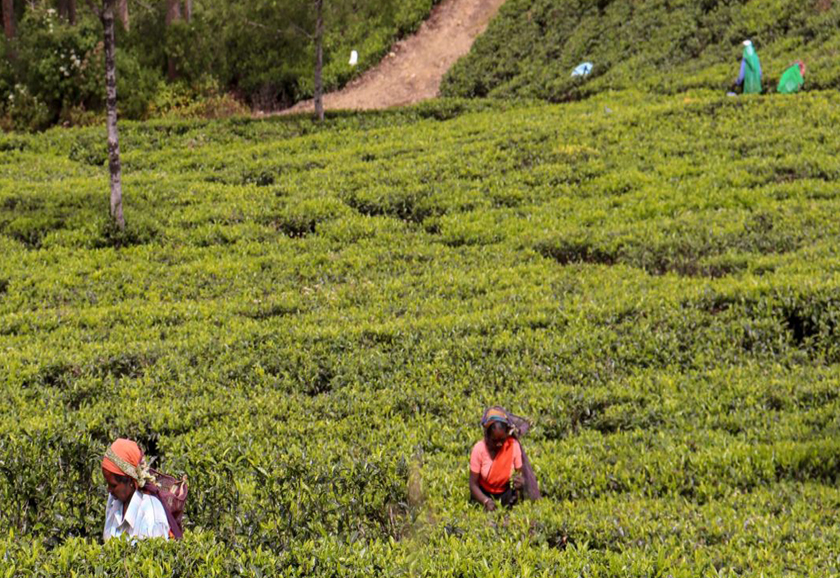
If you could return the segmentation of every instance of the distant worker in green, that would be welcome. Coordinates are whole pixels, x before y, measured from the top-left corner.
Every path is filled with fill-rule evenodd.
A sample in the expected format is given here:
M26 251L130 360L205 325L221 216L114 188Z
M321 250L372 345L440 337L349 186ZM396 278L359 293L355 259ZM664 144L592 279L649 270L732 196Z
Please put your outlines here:
M802 61L798 60L786 70L781 77L778 87L778 92L784 94L793 94L799 92L804 84L804 80L806 67Z
M740 73L736 82L737 85L743 85L743 94L760 94L762 91L761 81L762 77L762 72L759 59L751 40L745 40L743 44L744 46L743 57L741 63Z

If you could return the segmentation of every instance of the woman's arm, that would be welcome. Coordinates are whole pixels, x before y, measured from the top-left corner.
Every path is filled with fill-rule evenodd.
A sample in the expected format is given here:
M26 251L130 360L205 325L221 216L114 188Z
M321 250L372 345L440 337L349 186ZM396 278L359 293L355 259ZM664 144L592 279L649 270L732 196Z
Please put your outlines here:
M496 507L494 500L483 493L479 486L479 474L471 471L470 473L469 484L471 494L473 499L482 504L487 511L494 511Z

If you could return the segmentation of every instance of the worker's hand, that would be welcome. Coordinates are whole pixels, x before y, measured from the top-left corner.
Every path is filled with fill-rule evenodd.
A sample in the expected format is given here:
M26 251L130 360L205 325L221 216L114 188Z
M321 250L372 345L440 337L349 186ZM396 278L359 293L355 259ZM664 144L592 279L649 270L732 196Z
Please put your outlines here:
M491 512L496 510L496 506L495 501L491 498L488 497L485 502L484 505L486 511Z
M513 482L513 489L515 490L519 490L523 488L524 484L524 480L523 476L519 475L518 475L514 477Z

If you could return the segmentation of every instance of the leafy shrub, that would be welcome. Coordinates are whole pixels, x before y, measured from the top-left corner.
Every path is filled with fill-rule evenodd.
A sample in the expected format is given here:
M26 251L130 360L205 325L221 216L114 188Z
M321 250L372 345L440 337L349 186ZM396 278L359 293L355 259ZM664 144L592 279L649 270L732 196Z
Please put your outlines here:
M138 213L131 212L127 214L125 228L121 230L113 219L109 218L101 219L97 228L99 233L93 243L93 247L110 247L119 248L151 243L157 238L160 233L159 229L152 220Z
M160 83L154 100L151 105L150 115L157 117L216 119L248 114L250 110L230 94L224 93L212 82L190 86L184 83L172 84Z
M62 220L54 216L37 215L35 216L24 216L16 218L7 225L4 230L5 234L31 248L35 248L39 247L42 241L47 234L61 227L63 224Z
M103 495L89 492L77 492L78 488L92 485L93 466L102 447L92 445L90 438L75 436L66 431L54 430L50 432L40 432L3 440L0 444L3 460L0 470L3 479L4 525L24 534L34 532L46 539L48 545L56 545L69 537L79 535L86 523L91 523L96 517Z
M100 27L97 22L85 20L78 26L70 26L58 17L55 11L41 7L27 11L19 30L17 65L19 69L17 73L18 83L42 105L43 109L41 124L33 123L30 114L28 124L23 120L27 118L26 112L12 109L9 113L16 123L17 130L39 130L56 121L63 110L79 106L95 107L103 104L104 89L101 80L104 76L104 65L98 61L102 56Z
M53 114L47 105L36 95L31 94L24 85L16 85L13 91L9 94L5 109L9 119L9 128L18 131L40 131L49 127L53 121Z
M79 135L72 144L68 155L70 160L93 166L101 167L108 162L108 156L107 141L100 135L86 134L84 135Z
M302 237L315 232L319 224L335 218L347 211L346 207L341 203L333 199L314 199L288 205L274 218L270 220L272 226L290 237Z
M156 70L143 67L141 61L128 52L124 51L118 51L116 60L117 72L118 108L120 116L129 119L144 119L149 115L151 107L160 89L161 77L160 73Z
M0 141L0 151L4 152L19 151L26 149L29 144L28 139L22 135L4 135Z

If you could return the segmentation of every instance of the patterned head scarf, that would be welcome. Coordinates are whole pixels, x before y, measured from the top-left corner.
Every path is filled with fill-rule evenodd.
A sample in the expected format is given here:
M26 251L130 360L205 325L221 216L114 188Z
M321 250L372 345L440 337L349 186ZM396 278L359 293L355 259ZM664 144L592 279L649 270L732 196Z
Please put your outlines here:
M106 450L102 465L103 469L117 475L127 476L133 479L139 488L143 488L147 482L154 482L154 478L150 474L148 465L144 459L143 453L139 446L131 440L119 438Z
M485 434L493 423L498 422L502 423L509 429L509 433L518 439L529 431L531 425L527 420L519 416L510 413L502 407L498 406L493 406L486 409L481 420L481 424L484 430ZM522 471L524 479L523 494L527 499L536 500L540 499L540 494L539 485L524 448L520 442L520 447L522 454L523 464Z
M507 426L510 425L507 413L502 408L493 407L486 410L482 418L481 423L486 432L494 422L499 422Z

